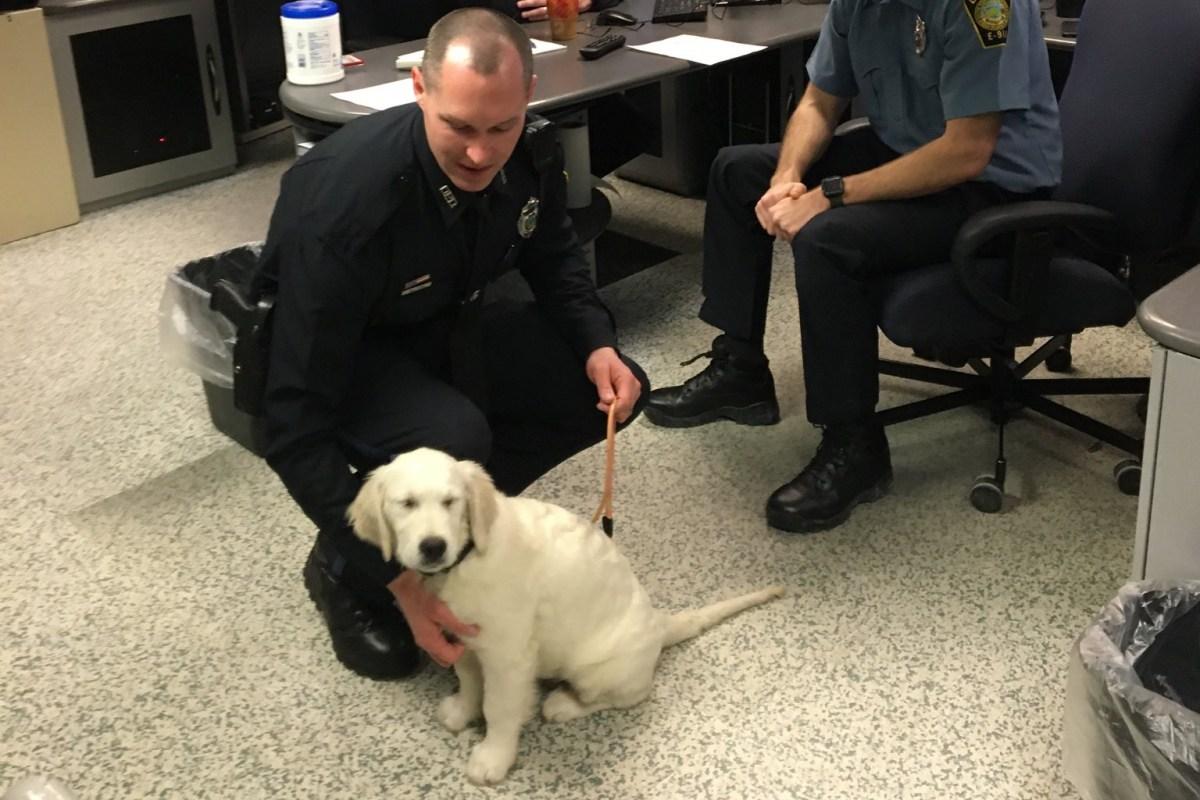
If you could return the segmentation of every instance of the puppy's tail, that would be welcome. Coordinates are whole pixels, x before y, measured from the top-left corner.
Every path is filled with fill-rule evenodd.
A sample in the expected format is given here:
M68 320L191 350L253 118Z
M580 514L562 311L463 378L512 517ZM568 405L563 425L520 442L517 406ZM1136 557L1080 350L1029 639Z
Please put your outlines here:
M663 648L668 647L695 636L727 618L747 609L767 602L784 595L784 587L774 586L759 591L721 601L702 608L683 611L669 617L663 641Z

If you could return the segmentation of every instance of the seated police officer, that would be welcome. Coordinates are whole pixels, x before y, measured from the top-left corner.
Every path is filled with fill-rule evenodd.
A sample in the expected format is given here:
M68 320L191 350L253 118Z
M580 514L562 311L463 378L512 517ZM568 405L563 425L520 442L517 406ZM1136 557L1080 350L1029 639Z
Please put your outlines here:
M783 143L722 149L712 166L707 197L701 318L722 331L712 344L708 367L681 385L652 392L645 416L661 426L687 427L725 418L744 424L773 424L780 418L775 389L763 343L773 238L789 241L793 250L808 419L823 429L822 441L807 467L767 499L767 519L773 527L795 532L824 530L844 522L857 502L879 498L890 486L892 472L886 435L873 416L878 397L878 310L872 283L902 271L948 259L951 244L964 219L983 207L1044 194L1059 181L1061 152L1057 110L1036 0L954 0L833 0L807 68L811 82L789 123ZM871 127L834 138L835 127L855 95L864 104Z
M638 366L617 353L613 319L596 294L583 253L565 212L565 181L552 133L525 119L535 80L529 40L516 23L487 9L466 9L445 16L431 31L421 68L412 71L417 104L376 113L350 123L304 156L285 174L262 258L261 285L275 293L265 404L268 461L320 533L303 571L306 587L328 625L337 658L357 673L381 679L403 676L418 666L416 643L445 665L463 649L441 633L469 634L442 605L420 590L420 582L353 535L344 517L365 473L407 450L426 445L486 465L501 490L516 494L557 463L603 438L610 405L623 423L637 413L646 378ZM537 302L481 302L488 281L518 266Z

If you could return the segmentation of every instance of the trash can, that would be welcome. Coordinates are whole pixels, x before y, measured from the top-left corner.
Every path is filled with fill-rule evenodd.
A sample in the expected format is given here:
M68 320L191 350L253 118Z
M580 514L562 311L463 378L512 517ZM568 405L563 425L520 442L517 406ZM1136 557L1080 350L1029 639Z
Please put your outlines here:
M1086 800L1194 800L1200 797L1200 582L1151 581L1126 584L1076 641L1070 660L1064 726L1063 753L1065 776Z
M168 275L159 311L160 342L165 356L170 363L187 368L201 378L211 420L218 430L258 456L264 454L265 440L263 420L235 408L233 392L233 352L236 336L234 325L225 317L210 308L212 288L218 280L228 279L241 286L248 286L257 264L262 243L249 243L215 255L189 262Z

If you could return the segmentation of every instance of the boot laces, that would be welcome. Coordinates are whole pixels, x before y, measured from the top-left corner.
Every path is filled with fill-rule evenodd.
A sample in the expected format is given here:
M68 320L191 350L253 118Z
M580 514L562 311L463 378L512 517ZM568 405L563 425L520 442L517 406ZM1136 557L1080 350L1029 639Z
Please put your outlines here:
M679 366L688 366L695 362L701 358L708 358L712 359L715 353L714 349L698 354L687 360L680 362Z
M842 442L832 443L827 436L820 442L813 458L801 473L801 477L806 477L815 483L817 487L823 491L830 491L833 487L835 478L845 471L848 461L849 444Z
M685 381L682 388L685 394L697 391L702 391L714 386L719 386L723 376L731 364L729 354L714 349L699 354L684 362L679 366L687 366L702 358L709 358L710 362L702 370Z

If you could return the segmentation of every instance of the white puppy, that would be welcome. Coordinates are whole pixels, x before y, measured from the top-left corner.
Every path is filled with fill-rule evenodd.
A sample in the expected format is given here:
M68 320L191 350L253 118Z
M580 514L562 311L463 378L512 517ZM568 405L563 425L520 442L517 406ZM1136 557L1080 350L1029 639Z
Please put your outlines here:
M430 449L417 449L372 472L347 514L358 536L380 547L384 557L427 575L425 583L462 621L479 625L480 634L466 642L467 652L455 666L460 690L442 702L437 716L448 729L457 733L484 714L487 735L471 752L466 772L473 783L488 784L503 780L515 760L520 731L535 705L537 679L561 679L567 684L549 693L541 708L547 721L566 721L603 709L629 707L647 698L660 652L735 613L783 594L782 588L774 587L699 609L668 615L656 610L616 545L597 527L556 505L499 493L482 467Z

